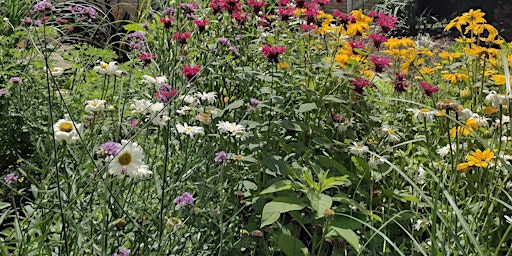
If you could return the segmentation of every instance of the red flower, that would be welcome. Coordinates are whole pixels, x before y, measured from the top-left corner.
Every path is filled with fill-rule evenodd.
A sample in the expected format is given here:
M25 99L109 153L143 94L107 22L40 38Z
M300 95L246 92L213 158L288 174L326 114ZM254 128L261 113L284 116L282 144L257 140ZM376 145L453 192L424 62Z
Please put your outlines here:
M256 14L258 14L261 10L263 8L266 6L266 2L265 1L249 0L250 1L246 4L249 6L252 6L253 8L253 12Z
M143 62L145 63L143 64L150 64L153 59L156 59L156 56L151 53L147 52L148 53L140 53L139 55L139 59Z
M164 28L169 29L171 27L174 20L174 18L172 17L163 17L161 18L160 19L160 23L163 23L164 24Z
M351 81L351 83L354 87L355 85L354 91L360 94L363 94L363 89L371 85L370 81L367 80L363 78L358 78L356 79Z
M380 48L381 44L387 41L389 39L385 36L380 34L378 34L373 33L368 36L369 39L372 39L373 43L376 48Z
M283 46L271 46L266 44L262 46L261 53L266 56L268 61L271 62L278 63L279 61L279 55L284 53L285 51L285 47Z
M176 32L173 36L172 38L178 42L178 43L184 45L182 44L187 44L187 39L191 37L191 33L189 32L181 33L183 32Z
M400 93L404 92L409 85L405 82L406 74L401 73L397 73L395 74L396 78L394 82L393 81L395 91L399 92Z
M208 25L210 22L207 20L195 20L194 23L198 28L199 32L204 32L206 25Z
M421 82L419 86L421 88L424 90L423 93L424 95L429 96L430 96L438 91L439 91L439 87L431 85L425 82Z
M291 7L286 7L284 8L279 8L277 12L277 13L281 18L282 21L286 21L291 17L294 15L295 8Z
M191 65L189 66L184 66L182 70L182 73L190 82L194 80L196 75L198 74L201 69L201 67L196 65Z
M391 62L386 58L378 56L371 56L370 59L370 61L374 64L375 68L375 72L380 73L382 72L384 68L390 66L391 64Z

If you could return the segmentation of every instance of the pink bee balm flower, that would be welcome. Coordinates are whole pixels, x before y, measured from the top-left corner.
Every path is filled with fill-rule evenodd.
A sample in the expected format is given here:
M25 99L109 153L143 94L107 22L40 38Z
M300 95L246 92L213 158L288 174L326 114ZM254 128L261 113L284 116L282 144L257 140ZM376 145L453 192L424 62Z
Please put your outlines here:
M253 12L256 14L258 14L261 10L263 8L266 6L266 2L265 1L249 0L247 4L248 6L252 6L253 8Z
M277 13L281 18L282 21L286 21L291 17L294 15L295 8L291 7L287 7L283 8L279 8Z
M156 59L156 56L151 53L147 52L148 53L140 53L139 55L139 59L145 64L150 64L153 59Z
M182 74L190 81L194 81L192 80L196 78L195 77L199 72L201 69L201 67L196 65L191 65L189 66L184 66L182 70Z
M173 36L172 38L178 42L178 43L182 45L187 44L187 40L191 37L191 33L189 32L183 32L185 33L180 32L176 32Z
M354 87L355 85L354 91L360 94L363 94L363 89L371 85L370 81L367 80L363 78L358 78L356 79L351 81L351 83Z
M439 91L439 87L431 85L426 82L421 82L419 86L421 88L424 90L423 94L427 96L431 96L438 91Z
M266 44L262 46L261 53L266 56L268 61L271 62L278 63L279 61L279 55L284 53L285 51L285 47L283 46L271 46Z
M368 38L372 40L373 43L376 48L380 48L381 44L387 41L388 39L387 37L381 34L377 34L373 33L368 36Z
M370 61L374 64L375 68L375 72L380 73L382 72L384 68L390 66L391 64L391 62L386 58L378 56L371 56L370 59Z
M210 22L207 20L195 20L194 23L194 25L198 27L199 32L204 32L206 27Z
M172 25L173 21L174 23L174 18L172 17L163 17L161 18L160 19L160 23L164 24L164 28L169 29Z

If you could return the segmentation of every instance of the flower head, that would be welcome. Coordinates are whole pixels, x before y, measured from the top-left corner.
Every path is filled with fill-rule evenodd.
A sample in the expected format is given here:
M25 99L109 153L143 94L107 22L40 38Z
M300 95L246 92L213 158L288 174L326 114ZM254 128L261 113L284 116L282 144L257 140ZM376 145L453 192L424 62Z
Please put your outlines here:
M10 173L6 175L5 175L3 179L4 179L4 181L8 186L12 184L13 182L17 182L18 178L18 176L14 173Z
M200 134L204 134L204 129L203 127L195 126L188 126L187 122L182 125L180 124L176 124L176 128L178 132L179 133L189 135L191 138L195 136L193 135Z
M361 77L360 77L356 79L351 81L351 83L354 87L355 85L354 91L360 94L363 94L363 89L371 85L370 81Z
M13 77L11 78L10 78L9 82L16 84L22 84L22 81L20 77Z
M98 74L107 75L113 75L117 69L118 67L118 62L114 61L107 63L100 60L98 60L97 63L98 65L93 68Z
M439 91L439 87L431 85L426 82L421 82L419 86L419 87L423 89L423 94L426 96L431 96L438 91Z
M95 99L94 100L90 100L86 101L87 104L85 108L85 112L89 113L92 112L97 112L101 111L105 109L105 105L106 101L105 100L101 100Z
M176 203L178 207L182 207L188 205L193 205L195 200L193 196L188 192L186 192L181 195L177 197L174 199L174 203Z
M201 69L201 67L197 65L192 65L188 66L184 66L182 70L182 74L190 81L192 81L199 72Z
M160 19L160 23L161 23L165 26L163 27L167 29L171 28L174 21L174 18L172 17L163 17L161 18Z
M173 36L172 38L178 42L181 45L187 44L188 39L191 37L191 33L189 32L176 32Z
M370 61L374 64L375 68L375 72L380 73L384 71L382 70L386 67L390 66L391 64L390 60L384 57L376 56L371 56L370 59Z
M113 156L117 155L120 151L122 147L123 146L119 143L115 142L106 142L101 145L99 150L98 153L104 156Z
M121 145L121 149L108 165L108 172L120 178L126 175L133 178L143 177L152 173L147 165L144 164L143 160L144 156L142 148L135 142L133 142L126 140L122 140Z
M262 46L261 53L266 56L268 61L271 62L278 63L279 61L279 55L284 53L285 51L285 47L283 46L271 46L266 44Z
M82 124L78 124L71 121L69 116L65 115L64 119L61 119L56 122L53 126L55 140L59 142L64 141L68 143L73 143L79 140L81 136L79 135L83 133L83 128Z
M122 248L124 247L119 247L118 250L119 250L118 252L113 254L113 256L129 256L130 252L130 250L128 249Z
M206 27L210 22L207 20L196 20L195 19L194 24L198 28L199 32L204 32Z
M219 164L221 164L225 163L227 159L227 155L226 152L222 151L218 152L215 155L214 161Z
M240 138L244 136L245 132L245 128L244 126L233 122L234 123L232 123L225 121L220 121L217 125L218 129L222 132L232 133L231 134L231 135L237 138Z
M37 12L54 11L55 9L55 7L48 1L41 1L37 3L33 6L34 11Z
M464 171L473 166L485 168L489 168L489 165L492 160L496 158L494 154L491 150L491 149L488 148L483 151L479 149L470 153L470 155L466 157L467 162L458 164L457 166L457 170L462 171Z

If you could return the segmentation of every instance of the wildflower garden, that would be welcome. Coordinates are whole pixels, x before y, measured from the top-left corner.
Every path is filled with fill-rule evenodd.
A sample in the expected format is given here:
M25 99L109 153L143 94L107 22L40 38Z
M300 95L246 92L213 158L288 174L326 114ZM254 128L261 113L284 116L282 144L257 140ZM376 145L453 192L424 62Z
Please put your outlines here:
M325 9L330 0L244 0L172 1L139 9L139 19L109 22L107 11L87 2L63 1L7 1L3 7L0 38L0 255L464 255L509 255L512 250L512 126L511 85L512 45L502 38L480 9L471 9L444 23L442 29L459 35L442 44L425 35L415 37L393 36L400 20L384 9L344 11Z

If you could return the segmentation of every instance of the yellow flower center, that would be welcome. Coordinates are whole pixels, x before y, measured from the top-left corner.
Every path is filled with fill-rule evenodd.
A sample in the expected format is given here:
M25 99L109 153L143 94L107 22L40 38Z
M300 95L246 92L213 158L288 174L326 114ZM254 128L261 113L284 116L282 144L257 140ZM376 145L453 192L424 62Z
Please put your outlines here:
M109 68L108 67L109 65L105 63L103 65L102 63L100 67L103 69Z
M60 131L68 132L68 133L72 131L73 129L73 124L70 122L63 122L59 127Z
M56 68L50 68L50 72L54 73L60 71Z
M395 134L394 130L390 128L388 128L387 131L388 133L393 135L394 134Z
M127 152L124 152L120 157L119 155L119 160L118 160L121 165L125 166L130 164L132 159L131 154Z
M420 112L425 113L431 112L430 111L430 109L424 108L420 109Z
M98 103L96 102L94 102L90 105L92 105L92 107L97 107Z

